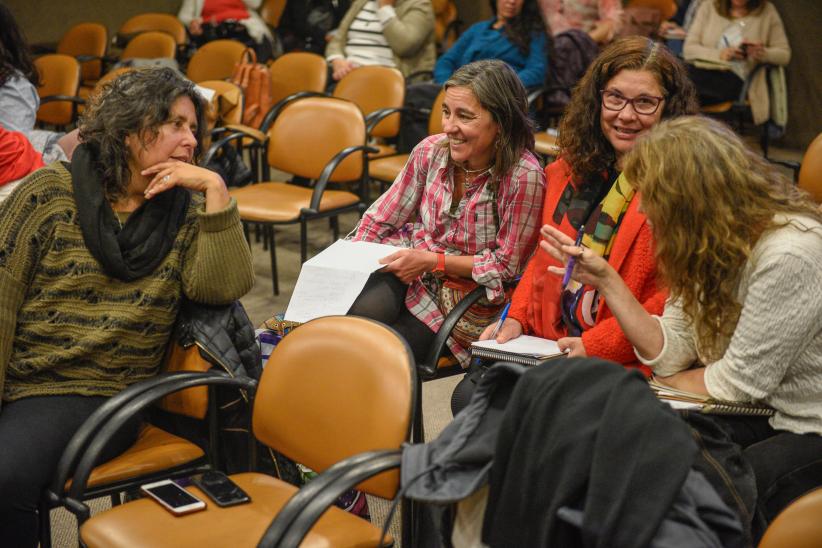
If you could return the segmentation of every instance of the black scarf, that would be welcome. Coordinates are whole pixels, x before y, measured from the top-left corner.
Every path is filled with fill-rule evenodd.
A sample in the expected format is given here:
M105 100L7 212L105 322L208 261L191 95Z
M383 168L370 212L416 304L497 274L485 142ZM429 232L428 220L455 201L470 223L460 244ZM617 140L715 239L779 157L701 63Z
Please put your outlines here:
M99 171L95 167L96 160L93 150L86 145L81 144L75 149L70 166L74 196L78 212L78 220L85 243L92 255L98 260L109 275L123 281L132 281L150 274L165 258L171 249L180 227L184 221L191 197L189 191L178 186L156 195L131 213L123 228L105 196Z

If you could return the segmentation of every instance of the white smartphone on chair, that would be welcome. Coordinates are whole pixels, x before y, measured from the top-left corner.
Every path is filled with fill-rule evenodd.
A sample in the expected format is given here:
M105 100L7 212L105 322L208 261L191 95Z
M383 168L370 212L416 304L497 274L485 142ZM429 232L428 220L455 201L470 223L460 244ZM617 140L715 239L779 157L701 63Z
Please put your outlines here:
M167 479L140 486L141 491L153 499L174 515L181 515L206 509L206 503L178 485L173 480Z

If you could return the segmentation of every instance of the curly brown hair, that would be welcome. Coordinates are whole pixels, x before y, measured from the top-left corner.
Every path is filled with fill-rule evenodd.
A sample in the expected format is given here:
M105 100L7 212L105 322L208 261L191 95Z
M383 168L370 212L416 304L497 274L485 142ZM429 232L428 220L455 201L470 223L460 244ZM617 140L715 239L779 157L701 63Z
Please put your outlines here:
M103 86L100 92L93 95L80 120L79 127L80 140L91 148L95 157L95 167L101 173L106 197L112 201L124 197L131 177L129 162L131 152L125 141L128 135L138 135L144 146L150 144L158 137L160 126L169 120L173 104L179 97L189 97L194 105L197 123L196 139L198 143L193 160L197 162L201 153L201 145L206 131L204 98L195 90L195 84L169 68L149 67L126 72Z
M775 214L798 214L822 222L822 212L804 191L800 190L759 155L748 149L732 130L720 122L702 116L686 116L660 123L637 143L624 159L624 173L641 195L642 206L653 228L658 268L669 290L672 299L679 299L686 314L693 322L701 351L713 360L720 358L721 341L729 339L734 330L741 310L736 295L739 281L752 249L765 231L788 223L774 218Z
M695 89L684 66L665 46L644 37L632 36L615 41L603 50L592 63L575 88L559 127L559 138L560 154L571 167L576 185L583 185L589 181L601 179L602 174L615 167L617 158L614 149L601 130L600 121L601 102L599 93L618 72L625 70L643 70L653 74L664 92L662 119L699 112Z

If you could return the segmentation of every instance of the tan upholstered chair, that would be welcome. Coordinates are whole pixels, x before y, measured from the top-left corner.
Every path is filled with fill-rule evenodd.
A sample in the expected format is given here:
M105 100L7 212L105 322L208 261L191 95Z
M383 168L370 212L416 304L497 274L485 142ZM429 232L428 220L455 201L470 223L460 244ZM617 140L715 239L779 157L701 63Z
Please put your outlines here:
M328 74L327 63L322 56L308 52L290 52L279 57L269 65L269 69L272 83L271 92L272 103L275 105L280 101L296 93L305 91L321 93L325 90Z
M816 202L822 204L822 132L809 145L803 157L798 177L798 186L807 191L812 195Z
M79 524L89 518L90 511L84 501L103 496L110 496L114 505L119 504L120 492L160 478L185 476L212 468L215 463L207 461L203 450L195 444L146 422L141 428L134 445L118 457L94 467L86 479L81 479L77 485L73 485L72 473L79 457L78 448L83 447L83 432L79 432L68 446L59 465L52 484L41 501L40 515L48 515L50 509L64 506L77 516ZM172 394L159 402L159 407L165 411L201 420L205 418L209 409L209 398L207 387L200 386ZM205 372L212 368L211 364L202 358L196 345L186 348L171 344L163 370L168 374L183 372ZM49 520L45 519L41 521L41 546L45 548L51 544ZM94 421L90 421L82 428L90 428ZM124 392L120 397L125 399L128 394Z
M246 47L242 42L228 39L220 39L206 43L196 51L189 61L186 73L188 78L196 83L207 80L221 80L231 77L235 66L241 59Z
M160 31L165 32L172 36L179 47L187 42L187 36L185 27L182 23L176 16L166 13L142 13L134 16L125 21L119 29L117 34L124 39L128 39L137 34L148 31Z
M398 154L390 156L378 158L369 162L369 175L371 179L379 181L382 187L389 186L393 183L398 174L402 171L408 159L409 154ZM442 105L444 98L444 89L437 96L432 107L429 115L428 130L429 135L434 135L443 131L442 124Z
M305 97L290 102L274 117L266 133L234 126L229 127L241 130L214 143L204 163L221 147L228 146L234 141L243 139L256 141L263 149L264 163L259 183L230 190L232 196L236 198L242 221L263 226L270 251L274 294L279 293L274 236L274 225L299 223L301 227L300 247L302 263L307 259L307 222L314 219L330 218L335 240L339 235L337 216L345 211L363 211L365 207L361 197L364 193L365 176L367 171L363 155L365 139L365 123L359 108L353 103L341 99L325 97ZM308 187L270 179L270 167L314 182ZM342 189L334 190L327 188L330 183L352 183L358 183L357 193Z
M37 90L40 98L40 105L36 117L38 124L55 126L59 129L64 129L73 124L77 114L77 105L83 102L78 95L80 80L80 65L74 57L62 54L48 54L36 58L34 62L40 76L40 85Z
M394 331L375 321L351 316L317 318L297 328L278 344L265 367L253 404L253 433L260 442L320 473L339 461L367 451L391 450L394 455L408 438L414 397L414 368L412 354L406 343ZM176 518L152 500L142 499L113 508L90 519L81 527L81 539L89 548L148 547L257 546L270 522L291 496L298 492L296 487L263 474L246 473L233 475L232 479L251 496L251 503L221 509L194 486L187 489L207 502L207 510ZM307 535L305 546L376 546L380 535L380 528L333 506L319 520ZM399 482L397 469L362 482L358 488L370 494L390 499L396 494Z
M759 544L758 548L817 548L822 546L822 488L819 488L795 500L788 506L771 522Z
M154 59L161 58L174 59L176 54L176 44L173 37L168 33L161 31L146 31L135 36L129 41L120 56L120 61L125 61L131 59Z
M629 8L647 8L657 10L660 14L660 21L666 21L672 17L677 12L677 3L673 0L628 0L624 7Z
M558 137L549 133L546 131L539 131L534 134L535 142L535 151L545 159L548 160L553 160L557 155L559 151L558 142Z
M333 96L349 100L355 103L366 117L382 109L402 107L405 94L405 81L401 72L394 68L379 66L365 66L352 71L340 80L334 89ZM369 126L368 134L371 139L377 139L376 143L371 144L381 151L368 156L372 158L396 154L396 150L392 147L380 143L385 139L396 137L399 131L400 121L400 114L398 112L379 120L373 127Z
M57 46L56 53L74 56L81 64L81 85L90 87L101 77L103 69L102 65L108 43L108 36L106 27L100 23L84 22L73 26L63 34Z

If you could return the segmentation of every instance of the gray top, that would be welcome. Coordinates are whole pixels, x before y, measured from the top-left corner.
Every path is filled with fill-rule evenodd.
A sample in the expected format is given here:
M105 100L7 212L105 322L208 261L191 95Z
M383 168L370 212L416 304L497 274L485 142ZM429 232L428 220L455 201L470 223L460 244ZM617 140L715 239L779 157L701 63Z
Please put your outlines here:
M668 302L660 321L664 336L663 348L658 356L650 360L638 355L641 362L651 367L656 375L667 376L688 368L697 360L706 364L705 383L710 396L723 400L764 402L777 411L770 421L773 428L798 433L822 433L822 225L806 216L777 216L776 221L789 224L766 232L754 246L739 282L737 299L743 306L731 339L724 342L723 356L714 361L708 360L701 351L689 321L678 302Z
M35 127L36 115L40 101L36 88L19 72L8 79L4 85L0 87L0 123L5 129L22 132L27 134Z

